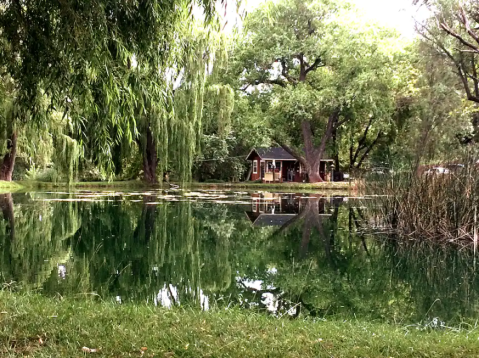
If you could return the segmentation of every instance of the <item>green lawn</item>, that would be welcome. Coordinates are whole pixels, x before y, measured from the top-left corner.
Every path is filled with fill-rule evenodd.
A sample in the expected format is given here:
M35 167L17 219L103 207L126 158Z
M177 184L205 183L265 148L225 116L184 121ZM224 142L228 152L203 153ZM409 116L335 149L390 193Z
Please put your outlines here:
M185 308L164 309L148 305L118 304L111 302L95 302L91 299L77 299L45 298L38 295L29 295L0 291L0 357L15 357L26 353L31 357L79 357L91 354L83 352L82 347L98 350L91 356L102 357L320 357L479 357L479 329L465 329L459 330L448 329L423 331L415 328L352 320L315 321L299 319L278 318L236 309L206 312Z

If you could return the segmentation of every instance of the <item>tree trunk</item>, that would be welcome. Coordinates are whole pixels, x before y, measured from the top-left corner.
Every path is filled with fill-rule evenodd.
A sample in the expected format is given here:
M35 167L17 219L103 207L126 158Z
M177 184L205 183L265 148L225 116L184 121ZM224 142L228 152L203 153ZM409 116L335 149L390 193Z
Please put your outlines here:
M308 182L311 183L323 182L323 180L321 177L319 173L320 165L320 158L309 158L311 159L306 158L307 163L306 167L306 171L308 175Z
M290 154L298 160L305 168L306 172L308 175L308 182L313 183L322 182L323 180L320 176L319 172L320 162L324 154L328 140L331 138L334 125L339 116L339 110L335 110L329 117L325 132L318 147L315 147L313 143L313 133L310 121L304 120L301 124L301 128L304 146L304 156L297 150L296 150L285 143L279 138L275 138L275 141L279 144Z
M477 112L475 112L472 114L471 123L473 127L473 137L475 141L475 142L479 142L479 113ZM479 108L479 103L474 106L476 110L477 108L478 106Z
M16 132L13 132L11 138L8 140L7 151L0 166L0 180L11 181L14 168L16 154L17 144L17 136Z
M305 149L305 169L307 173L308 177L308 182L312 183L321 182L323 181L319 174L319 164L323 153L314 147L313 142L313 134L310 121L304 120L301 124L302 133Z
M252 164L249 168L248 172L246 176L245 181L249 181L251 177L253 169L253 165Z
M143 160L144 180L150 184L154 184L158 183L157 175L156 170L158 163L156 141L153 137L153 134L150 128L148 126L146 134L146 140L145 147L143 150Z
M122 152L121 145L117 144L113 147L112 152L112 160L114 167L114 172L116 176L119 176L122 172L123 168L122 167Z
M12 242L15 238L15 225L14 212L12 194L8 193L6 194L0 194L0 208L2 211L4 220L8 223L7 229L7 233L8 233Z
M340 166L339 157L339 153L337 141L337 131L335 127L332 132L332 136L334 152L333 158L336 171L339 171Z

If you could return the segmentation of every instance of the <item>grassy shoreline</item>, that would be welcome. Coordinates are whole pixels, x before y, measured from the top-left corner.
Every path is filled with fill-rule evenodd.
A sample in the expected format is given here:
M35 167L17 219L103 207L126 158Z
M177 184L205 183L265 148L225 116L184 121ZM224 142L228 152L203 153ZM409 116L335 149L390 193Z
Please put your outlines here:
M357 192L357 187L354 183L344 182L327 182L311 184L307 183L260 183L248 182L214 183L207 183L191 182L180 186L190 189L208 189L231 190L237 190L241 189L248 190L269 190L308 191L314 191L332 193L338 193L342 195L346 195ZM73 189L112 189L143 188L147 189L154 188L170 188L169 184L165 183L152 186L142 181L136 180L131 181L93 182L58 183L31 181L10 182L0 181L0 193L19 191L46 190L62 189L66 188Z
M14 182L0 181L0 193L4 193L17 191L23 189L24 187L20 184L18 182Z
M244 182L218 183L202 183L195 182L191 183L191 187L217 188L223 188L268 189L278 189L299 190L303 189L310 190L342 190L340 191L356 190L356 186L352 183L346 182L326 182L310 184L311 183L266 183Z
M385 357L479 357L479 329L449 330L451 329L422 331L412 327L403 327L380 323L373 323L356 320L319 321L279 318L235 309L204 312L186 308L165 309L148 305L117 304L113 302L99 302L92 299L48 298L33 294L23 294L0 291L0 356L12 357L24 354L34 357L49 357L56 356L71 357L84 355L83 347L98 349L94 356L103 357L153 357Z

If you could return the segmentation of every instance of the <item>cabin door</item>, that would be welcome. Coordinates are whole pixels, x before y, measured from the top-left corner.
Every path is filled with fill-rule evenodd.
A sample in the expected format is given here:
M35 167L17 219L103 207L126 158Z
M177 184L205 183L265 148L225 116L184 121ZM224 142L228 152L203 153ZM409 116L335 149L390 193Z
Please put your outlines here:
M265 162L261 162L260 165L260 178L263 179L265 174Z

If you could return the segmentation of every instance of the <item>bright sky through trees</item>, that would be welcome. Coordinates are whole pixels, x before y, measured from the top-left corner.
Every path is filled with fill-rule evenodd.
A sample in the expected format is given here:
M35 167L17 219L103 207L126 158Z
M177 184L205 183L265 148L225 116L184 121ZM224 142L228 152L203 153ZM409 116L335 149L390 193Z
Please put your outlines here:
M350 2L359 8L364 14L366 18L377 22L381 25L396 28L404 36L408 38L415 36L414 23L414 19L423 20L426 16L427 11L424 7L420 7L412 5L413 0L350 0ZM227 9L227 17L228 22L227 29L236 24L241 24L236 12L236 6L229 5ZM253 10L260 4L267 0L244 0L242 5L249 13Z
M415 36L414 23L414 19L423 20L426 14L426 10L424 7L420 8L412 5L412 0L352 0L350 1L363 11L366 16L372 20L379 22L381 25L393 27L399 30L404 36L409 37Z

